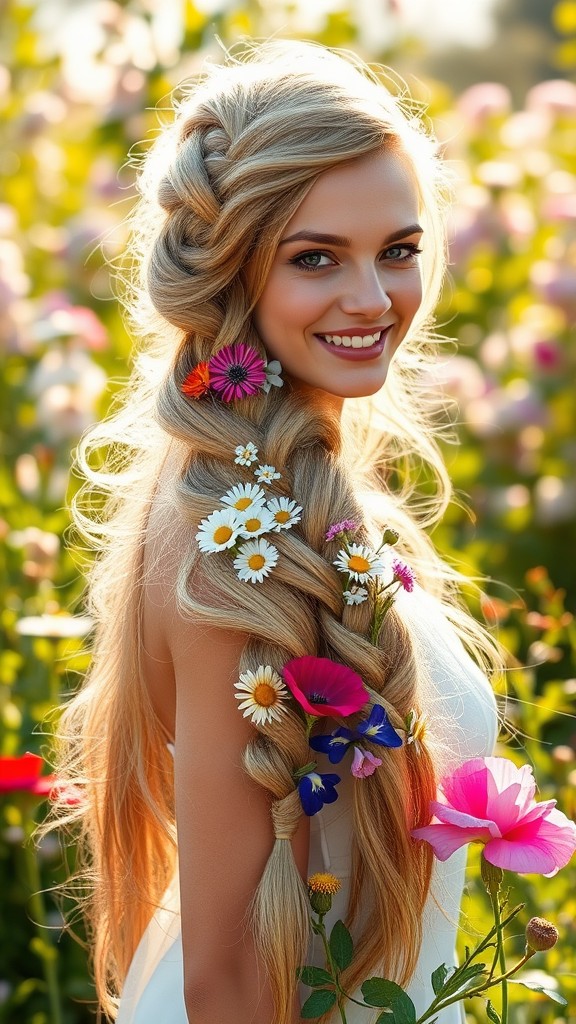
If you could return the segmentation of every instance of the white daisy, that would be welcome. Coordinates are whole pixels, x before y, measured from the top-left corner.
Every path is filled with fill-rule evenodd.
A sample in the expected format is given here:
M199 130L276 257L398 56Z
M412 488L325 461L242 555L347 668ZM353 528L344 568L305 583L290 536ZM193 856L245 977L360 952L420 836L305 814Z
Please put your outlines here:
M256 725L264 725L268 722L280 719L285 710L281 705L289 696L288 691L280 676L270 665L258 667L255 672L248 670L240 675L240 681L233 685L239 692L234 695L236 699L243 702L238 705L239 710L243 711L243 718L250 717L252 722Z
M235 463L240 465L249 466L257 460L258 450L252 442L248 442L245 446L239 445L235 450L236 457L234 461Z
M341 549L333 563L341 572L349 573L350 579L362 584L367 580L376 576L384 570L384 565L379 555L366 545L352 543L347 550Z
M248 508L245 512L239 513L242 523L240 530L240 536L247 539L254 538L274 530L274 519L272 513L263 505L255 505Z
M232 507L240 513L245 513L250 509L256 507L261 507L265 504L266 498L264 491L256 484L237 484L228 491L222 496L221 500L224 504Z
M365 588L352 585L349 590L344 591L343 595L346 605L357 605L367 600L368 596L368 592Z
M275 467L270 465L259 465L254 471L255 476L257 477L258 483L268 484L272 482L273 480L281 478L281 474L277 472Z
M242 544L238 555L234 560L234 566L240 580L254 583L261 582L272 570L278 559L278 550L261 537Z
M272 498L266 503L266 507L272 514L275 524L272 529L276 532L283 530L289 529L301 520L302 507L298 506L293 499L286 497L280 497L278 498Z
M282 387L284 383L280 375L282 371L282 366L278 360L272 360L265 365L266 380L261 389L266 393L270 391L272 386Z
M227 508L225 509L217 510L212 513L199 524L199 530L196 536L200 550L209 553L224 550L233 546L238 536L243 522L235 509Z

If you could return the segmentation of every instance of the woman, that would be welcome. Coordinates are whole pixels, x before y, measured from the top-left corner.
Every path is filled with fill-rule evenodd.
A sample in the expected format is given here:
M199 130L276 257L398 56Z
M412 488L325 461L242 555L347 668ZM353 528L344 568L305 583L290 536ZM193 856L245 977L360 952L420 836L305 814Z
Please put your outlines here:
M76 510L80 527L105 547L92 573L91 604L97 623L91 674L63 716L66 771L85 783L86 803L77 811L87 863L88 901L99 1000L110 1014L122 989L118 1022L139 1024L240 1022L294 1024L299 1018L296 967L322 955L310 945L306 875L328 870L343 882L327 922L345 914L355 936L356 956L344 979L350 993L373 972L398 980L422 1010L431 998L430 971L451 960L465 864L458 854L432 876L430 848L411 839L410 830L426 822L438 775L465 758L492 752L497 722L490 687L457 636L494 668L498 659L489 640L457 604L455 580L423 531L440 516L449 498L449 482L436 446L424 381L431 317L442 281L445 247L442 214L445 180L432 142L410 109L391 97L380 75L313 45L275 42L212 69L187 92L145 161L133 223L134 283L131 306L135 325L148 340L123 407L84 441L79 459L90 486L110 493L106 514ZM314 678L302 700L311 657L362 689L362 708L329 720ZM352 769L335 782L336 742L353 749ZM112 445L107 468L92 468L91 452ZM370 1013L350 1003L348 1022L369 1020ZM460 1019L453 1007L442 1014L442 1024Z

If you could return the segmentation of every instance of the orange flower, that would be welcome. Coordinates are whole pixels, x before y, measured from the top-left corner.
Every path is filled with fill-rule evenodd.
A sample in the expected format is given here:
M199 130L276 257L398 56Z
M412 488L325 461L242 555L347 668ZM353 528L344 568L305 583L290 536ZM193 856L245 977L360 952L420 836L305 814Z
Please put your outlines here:
M208 362L201 362L188 374L181 386L182 392L188 397L195 399L199 398L208 390L210 383L209 370L209 366Z

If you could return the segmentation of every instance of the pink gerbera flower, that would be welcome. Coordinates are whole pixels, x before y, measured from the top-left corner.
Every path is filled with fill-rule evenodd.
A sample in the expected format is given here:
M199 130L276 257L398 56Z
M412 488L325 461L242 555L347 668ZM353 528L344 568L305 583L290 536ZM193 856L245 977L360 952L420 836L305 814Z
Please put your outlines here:
M237 343L224 348L209 360L210 388L219 393L222 400L227 402L256 394L266 381L265 362L259 355L256 350L242 343Z
M347 667L330 659L310 656L290 660L284 667L283 672L284 681L294 697L308 715L325 717L340 716L345 717L358 711L368 702L369 696L359 675Z
M554 800L538 802L534 800L535 784L530 767L526 765L520 768L508 759L496 757L471 758L441 783L439 800L430 803L434 818L432 824L413 830L412 835L431 844L438 859L444 861L462 846L470 842L484 843L483 858L495 866L521 873L537 873L553 875L570 860L576 848L576 825L557 809Z

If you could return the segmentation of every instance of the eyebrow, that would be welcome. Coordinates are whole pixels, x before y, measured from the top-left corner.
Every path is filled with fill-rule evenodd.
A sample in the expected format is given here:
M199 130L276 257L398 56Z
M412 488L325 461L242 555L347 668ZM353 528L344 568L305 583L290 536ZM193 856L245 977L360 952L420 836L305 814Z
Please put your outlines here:
M299 241L308 241L316 243L332 245L346 248L350 248L352 244L351 240L344 236L321 233L310 230L304 229L281 240L279 245L283 245L289 243ZM384 239L384 245L391 243L416 233L422 234L423 230L421 226L417 224L413 224L394 232Z

